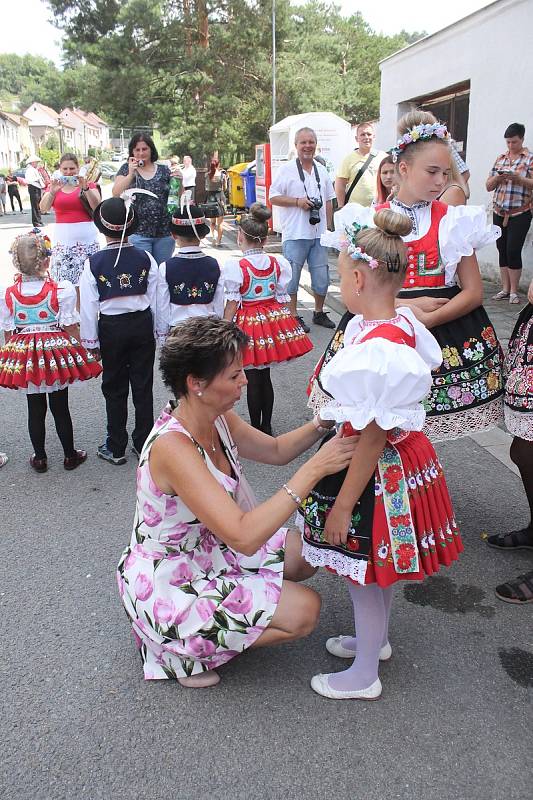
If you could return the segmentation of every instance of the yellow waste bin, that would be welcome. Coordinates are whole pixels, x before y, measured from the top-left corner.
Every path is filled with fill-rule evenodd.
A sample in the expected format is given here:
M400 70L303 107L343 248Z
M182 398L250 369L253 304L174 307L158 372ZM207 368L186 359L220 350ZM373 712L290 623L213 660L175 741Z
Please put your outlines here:
M245 170L249 162L243 162L235 165L227 169L228 179L228 188L229 204L233 211L245 208L245 201L244 180L240 173Z

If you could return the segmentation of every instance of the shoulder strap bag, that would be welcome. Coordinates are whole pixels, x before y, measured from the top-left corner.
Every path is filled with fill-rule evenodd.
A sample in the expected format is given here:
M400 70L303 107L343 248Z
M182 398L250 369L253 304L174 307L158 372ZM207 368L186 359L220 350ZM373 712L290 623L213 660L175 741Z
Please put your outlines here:
M349 199L355 187L362 177L364 173L373 159L374 159L376 154L370 153L368 157L362 166L359 170L352 183L348 189L346 193L345 200L345 204L349 202Z

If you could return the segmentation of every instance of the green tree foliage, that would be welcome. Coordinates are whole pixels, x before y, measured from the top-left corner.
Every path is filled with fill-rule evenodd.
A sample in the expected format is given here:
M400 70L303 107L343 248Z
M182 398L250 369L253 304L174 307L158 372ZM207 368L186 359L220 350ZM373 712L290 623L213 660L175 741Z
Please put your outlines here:
M98 111L115 125L131 127L157 124L176 152L189 152L198 158L216 149L225 157L251 154L254 143L265 140L271 120L271 0L57 0L47 0L58 25L64 32L66 65L62 86L85 100L78 103ZM379 109L379 60L420 37L403 32L391 37L375 34L359 13L346 18L335 5L317 0L299 6L291 5L289 0L276 0L277 81L277 118L306 111L331 110L352 121L377 117Z

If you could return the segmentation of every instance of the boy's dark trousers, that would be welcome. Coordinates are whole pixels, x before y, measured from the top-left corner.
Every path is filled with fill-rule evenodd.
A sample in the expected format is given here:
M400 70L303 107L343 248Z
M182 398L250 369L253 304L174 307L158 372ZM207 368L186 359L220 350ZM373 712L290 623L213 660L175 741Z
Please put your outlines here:
M103 371L102 378L102 391L106 401L107 421L107 445L115 458L124 456L128 441L127 425L129 385L131 385L133 403L135 410L135 426L132 436L134 446L139 453L153 425L153 370L155 354L155 345L152 314L149 308L145 310L115 315L100 315L98 326Z

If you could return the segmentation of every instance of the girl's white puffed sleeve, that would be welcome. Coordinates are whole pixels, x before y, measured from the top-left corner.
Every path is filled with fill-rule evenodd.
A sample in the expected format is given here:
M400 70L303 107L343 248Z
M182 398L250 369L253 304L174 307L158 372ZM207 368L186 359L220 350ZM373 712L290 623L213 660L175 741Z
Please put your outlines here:
M287 303L290 301L290 297L287 293L287 287L292 277L292 268L289 261L285 258L277 254L276 259L280 268L280 275L276 287L276 298L279 303Z
M1 286L0 289L0 330L5 331L11 331L15 329L14 317L9 310L6 304L5 299L6 287ZM0 339L0 345L4 342Z
M65 280L58 282L58 296L59 310L58 325L63 326L75 325L80 323L80 316L76 308L77 298L76 289L70 281Z
M487 221L487 213L484 206L463 206L449 206L447 212L440 222L438 235L440 254L445 267L446 285L454 285L456 268L463 257L470 256L477 250L496 241L501 236L501 229Z
M426 416L422 402L431 389L432 381L431 371L428 365L415 349L407 345L395 343L383 338L375 338L359 344L349 344L337 353L324 369L321 378L324 388L334 398L334 402L320 411L321 418L350 423L355 430L362 430L373 421L385 431L398 427L407 430L422 430Z
M240 303L241 299L240 289L242 285L243 279L242 271L239 265L239 260L230 257L224 264L223 270L224 278L224 293L225 301L236 301Z
M407 319L413 327L416 341L415 349L431 370L438 368L442 362L442 352L441 347L433 335L426 327L423 323L418 320L412 310L407 307L399 307L396 312Z

